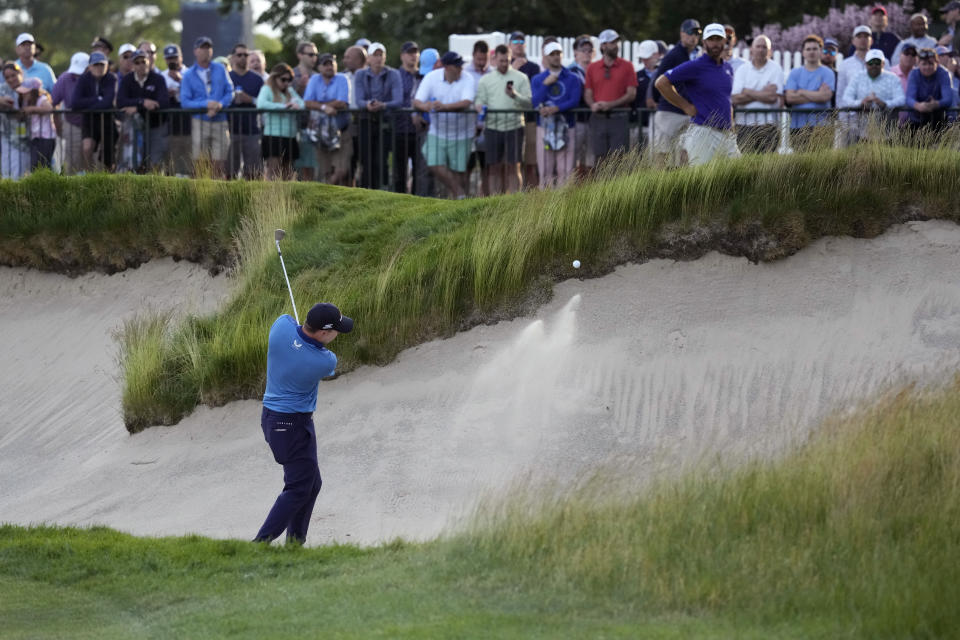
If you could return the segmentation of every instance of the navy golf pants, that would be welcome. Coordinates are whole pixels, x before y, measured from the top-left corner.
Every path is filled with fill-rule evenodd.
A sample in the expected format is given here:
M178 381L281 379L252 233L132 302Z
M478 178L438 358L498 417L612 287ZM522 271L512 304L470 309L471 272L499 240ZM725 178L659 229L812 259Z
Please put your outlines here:
M256 537L257 541L273 541L286 530L288 541L305 542L314 505L322 484L318 463L316 436L311 413L279 413L263 407L261 425L265 439L272 451L275 461L284 467L284 486Z

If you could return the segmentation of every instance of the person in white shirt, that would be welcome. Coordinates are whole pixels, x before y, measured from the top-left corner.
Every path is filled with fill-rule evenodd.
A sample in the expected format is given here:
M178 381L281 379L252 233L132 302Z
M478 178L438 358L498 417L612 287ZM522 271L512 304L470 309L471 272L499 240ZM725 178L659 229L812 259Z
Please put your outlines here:
M847 108L859 108L864 112L851 123L850 141L858 141L864 139L871 133L871 125L883 125L890 114L890 110L905 105L905 95L901 81L894 73L884 70L884 54L878 49L871 49L866 55L866 71L857 75L850 81L841 97L840 106Z
M734 73L732 93L732 102L734 106L746 109L777 109L783 106L784 72L778 63L770 59L772 46L769 38L763 34L754 39L750 49L750 62L740 66ZM775 152L779 141L779 129L777 125L779 114L737 113L736 117L738 146L744 152L763 153Z
M452 197L462 200L465 196L465 182L468 158L472 142L475 117L471 108L476 94L476 87L472 75L463 73L463 59L459 54L449 51L441 57L442 68L431 71L424 77L417 90L413 104L415 109L429 113L430 127L424 148L427 164L438 180L444 184Z
M901 54L904 46L912 44L916 52L923 48L935 48L938 40L928 35L928 31L929 25L927 16L922 13L916 13L911 16L909 24L910 33L910 37L901 40L896 47L891 57L891 65L895 66L899 64Z
M836 95L839 99L843 96L847 85L853 77L866 70L865 59L867 52L872 48L872 33L870 27L865 25L858 25L853 32L854 54L843 59L838 68L837 86Z

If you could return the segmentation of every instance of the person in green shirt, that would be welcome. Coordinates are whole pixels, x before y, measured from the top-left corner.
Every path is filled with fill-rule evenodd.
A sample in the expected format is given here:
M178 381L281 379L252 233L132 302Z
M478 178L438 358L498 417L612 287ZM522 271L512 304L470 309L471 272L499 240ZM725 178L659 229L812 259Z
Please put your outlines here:
M298 124L298 113L264 113L261 143L267 179L291 179L293 175L293 164L300 155L299 145L297 140ZM304 102L291 85L294 79L293 69L285 63L279 63L272 69L257 98L256 105L258 109L282 112L299 111L304 109Z
M521 186L520 163L523 157L524 115L519 110L532 108L530 81L526 74L511 67L509 49L504 45L499 45L494 51L494 70L479 79L476 96L476 106L479 113L485 108L490 112L486 117L485 147L486 161L490 169L490 193L510 193L518 191ZM503 110L511 111L507 113L498 112Z

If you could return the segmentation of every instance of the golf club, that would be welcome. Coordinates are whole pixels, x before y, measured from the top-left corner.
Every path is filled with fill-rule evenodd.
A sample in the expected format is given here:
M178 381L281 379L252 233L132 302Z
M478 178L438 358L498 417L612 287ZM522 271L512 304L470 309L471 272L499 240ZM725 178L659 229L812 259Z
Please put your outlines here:
M275 231L275 241L280 262L288 289L296 320L299 326L299 320L297 310L292 290L286 270L280 247L280 242L285 236L285 232L282 228Z

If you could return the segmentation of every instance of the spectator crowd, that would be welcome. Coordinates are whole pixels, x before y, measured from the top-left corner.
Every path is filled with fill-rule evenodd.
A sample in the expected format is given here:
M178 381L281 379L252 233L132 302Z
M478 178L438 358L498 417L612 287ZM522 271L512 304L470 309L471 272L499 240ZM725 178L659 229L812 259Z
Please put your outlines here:
M748 60L734 56L738 38L732 26L683 19L674 45L649 39L639 43L639 68L620 56L620 36L613 28L575 38L572 63L565 66L558 38L546 37L540 51L528 53L526 34L516 31L495 48L477 40L469 59L407 41L391 56L383 44L360 39L339 57L306 41L297 46L295 64L278 63L267 70L263 53L235 43L225 56L215 57L215 42L204 36L193 42L194 65L184 69L181 48L147 41L115 47L103 37L93 39L89 52L76 52L59 78L38 56L34 37L24 32L15 39L16 57L0 64L0 169L4 178L17 178L41 167L54 167L68 175L100 170L241 178L295 179L451 198L512 192L530 186L551 187L587 175L609 157L631 148L647 149L662 167L705 163L715 158L852 144L897 129L935 133L949 123L960 100L960 1L952 0L940 10L949 28L938 40L930 35L926 14L913 14L906 34L890 33L884 7L873 7L869 24L855 27L845 57L836 40L811 34L801 43L802 64L786 73L772 57L771 40L762 34L751 39ZM782 135L781 112L791 110L787 136Z

